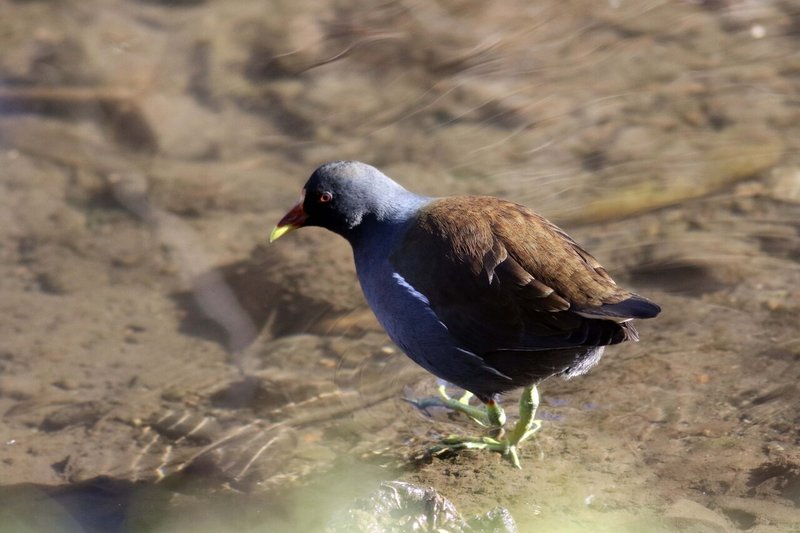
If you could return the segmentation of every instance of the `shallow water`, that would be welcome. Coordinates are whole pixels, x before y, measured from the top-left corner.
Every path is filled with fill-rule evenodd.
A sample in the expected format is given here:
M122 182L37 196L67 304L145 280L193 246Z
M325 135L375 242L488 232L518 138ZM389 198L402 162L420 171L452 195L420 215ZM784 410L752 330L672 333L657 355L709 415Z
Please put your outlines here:
M523 531L800 531L800 332L800 7L788 1L668 2L401 2L126 1L0 2L0 366L0 518L24 530L322 530L356 500L373 494L381 480L401 480L433 487L467 517L505 506ZM296 199L307 176L320 162L354 158L374 164L414 191L431 195L489 193L524 203L558 223L597 257L618 281L662 304L662 316L639 324L642 342L611 347L593 372L571 381L551 380L541 385L543 431L522 450L523 470L514 470L494 454L476 452L431 456L426 450L444 434L474 430L465 420L437 411L427 418L402 399L434 392L435 379L416 368L388 341L362 300L347 243L321 230L305 229L266 247L267 232Z

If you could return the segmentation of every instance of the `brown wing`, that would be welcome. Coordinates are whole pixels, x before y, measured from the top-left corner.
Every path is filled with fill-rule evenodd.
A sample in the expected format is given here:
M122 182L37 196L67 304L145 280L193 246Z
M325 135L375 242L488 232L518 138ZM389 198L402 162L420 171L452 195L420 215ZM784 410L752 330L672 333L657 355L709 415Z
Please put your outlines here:
M634 317L656 316L658 308L654 304L617 286L600 264L557 227L523 206L491 197L455 197L436 200L424 208L392 255L391 261L398 273L429 300L431 307L453 336L475 353L486 353L498 350L536 350L612 344L636 336L634 328L621 322Z

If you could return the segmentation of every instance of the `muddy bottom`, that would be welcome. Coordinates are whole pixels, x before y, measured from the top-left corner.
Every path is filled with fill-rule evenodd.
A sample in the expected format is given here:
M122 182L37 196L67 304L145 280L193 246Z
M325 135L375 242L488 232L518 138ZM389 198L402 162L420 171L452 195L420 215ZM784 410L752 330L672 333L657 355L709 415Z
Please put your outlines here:
M69 1L0 3L0 332L0 522L21 531L367 531L366 517L390 514L384 530L413 530L412 514L438 504L440 522L421 525L458 531L497 530L507 510L519 531L800 531L800 106L799 10L791 1L625 2L391 3L369 6L345 2ZM623 284L661 304L661 316L638 324L642 342L613 346L587 376L541 383L540 433L521 448L522 470L486 451L430 454L442 436L481 432L470 420L437 408L422 414L404 399L435 394L436 380L414 365L389 341L362 300L347 242L320 229L305 229L266 246L268 231L297 199L305 179L318 163L353 158L374 164L411 190L430 195L489 193L524 203L563 226ZM502 400L513 420L516 396Z

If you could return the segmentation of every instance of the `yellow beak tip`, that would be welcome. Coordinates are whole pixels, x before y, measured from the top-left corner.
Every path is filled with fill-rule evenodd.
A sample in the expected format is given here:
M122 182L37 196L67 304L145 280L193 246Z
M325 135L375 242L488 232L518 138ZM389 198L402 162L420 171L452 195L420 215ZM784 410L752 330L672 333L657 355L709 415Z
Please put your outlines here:
M276 226L272 231L269 238L269 242L271 243L288 233L296 229L296 227L290 224L282 226Z

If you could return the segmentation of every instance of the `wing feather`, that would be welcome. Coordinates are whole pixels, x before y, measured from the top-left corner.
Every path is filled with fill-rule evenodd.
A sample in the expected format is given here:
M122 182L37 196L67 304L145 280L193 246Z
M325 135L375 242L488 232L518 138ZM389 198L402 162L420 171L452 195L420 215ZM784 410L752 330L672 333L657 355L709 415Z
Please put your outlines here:
M502 350L540 350L612 344L637 337L633 325L620 323L633 318L655 316L658 306L617 286L602 266L558 227L523 206L491 197L452 197L433 201L423 209L392 254L391 260L398 273L429 300L431 307L453 336L467 348L479 354Z

